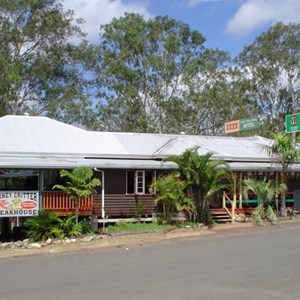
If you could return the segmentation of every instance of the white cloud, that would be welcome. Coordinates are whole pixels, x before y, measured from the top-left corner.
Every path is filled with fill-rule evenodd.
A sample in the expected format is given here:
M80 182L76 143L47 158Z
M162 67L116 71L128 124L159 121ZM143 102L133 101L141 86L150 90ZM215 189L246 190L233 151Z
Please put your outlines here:
M257 28L268 23L275 23L280 21L284 23L294 22L298 23L300 19L300 0L246 0L240 7L239 9L232 19L227 23L226 32L231 35L235 36L237 38L241 38L245 37Z
M225 0L187 0L187 6L190 7L190 8L195 6L201 3L206 2L206 3L213 2L221 2Z
M147 9L147 1L143 1L139 2L135 1L125 3L121 0L61 0L61 1L66 9L72 9L75 13L75 18L81 18L85 20L85 23L81 25L82 31L88 34L88 39L93 42L97 42L100 31L100 25L110 23L113 18L118 18L124 15L125 12L133 13L137 13L142 15L146 18L152 17L151 16Z

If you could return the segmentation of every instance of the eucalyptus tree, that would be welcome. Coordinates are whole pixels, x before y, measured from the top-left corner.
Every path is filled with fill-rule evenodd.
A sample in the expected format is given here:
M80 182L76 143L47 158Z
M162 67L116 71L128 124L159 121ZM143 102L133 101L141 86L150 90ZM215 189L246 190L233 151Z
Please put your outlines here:
M239 70L233 68L230 56L227 52L219 50L206 49L203 55L203 64L197 75L190 78L186 81L187 89L184 94L185 99L185 103L189 110L189 117L186 122L186 126L185 131L195 134L216 135L222 135L224 132L224 123L230 120L239 119L249 117L249 114L255 115L255 109L248 103L244 93L243 86L239 81Z
M291 164L299 161L300 155L300 149L293 140L292 136L288 134L279 132L280 133L272 133L271 131L270 136L273 140L271 144L266 146L265 148L268 153L274 161L280 164L281 168L281 184L286 184L286 173L288 168ZM285 193L281 193L281 213L284 217L287 215L286 208Z
M45 115L71 123L75 121L83 123L91 123L92 103L89 99L87 85L88 81L84 73L85 64L83 63L90 50L88 43L74 44L74 39L82 40L84 36L78 26L74 25L73 12L69 10L64 10L60 1L52 0L1 0L0 6L0 115L29 113L35 115Z
M246 46L242 52L236 59L237 67L242 73L240 81L247 85L245 93L251 102L253 106L259 110L260 116L264 122L265 130L275 129L278 130L284 130L284 118L286 114L290 114L296 112L300 106L300 23L285 25L281 23L277 23L268 30L257 37L252 44Z
M189 191L189 196L193 199L196 212L196 216L198 221L206 224L210 222L209 205L208 201L210 196L224 187L225 183L224 179L227 179L229 172L224 162L219 160L212 159L212 153L208 153L200 156L198 153L199 146L191 149L188 149L180 155L172 156L166 158L165 161L170 161L174 162L178 165L179 171L183 180L186 181L187 187Z
M145 132L178 132L182 130L182 126L189 117L190 111L185 104L182 94L186 89L185 80L196 74L203 64L204 38L201 33L192 30L188 25L168 17L158 16L152 19L146 20L139 14L128 13L123 17L114 20L110 23L101 27L100 42L98 49L98 62L96 68L98 80L103 87L101 96L108 101L98 106L100 114L106 128L113 130Z

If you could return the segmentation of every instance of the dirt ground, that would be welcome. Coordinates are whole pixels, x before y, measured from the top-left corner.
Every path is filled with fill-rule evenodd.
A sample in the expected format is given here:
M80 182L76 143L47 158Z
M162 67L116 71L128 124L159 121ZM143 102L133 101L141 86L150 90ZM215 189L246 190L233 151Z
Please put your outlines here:
M248 223L229 223L216 225L212 228L203 227L201 228L186 228L174 229L163 232L150 232L134 234L114 235L100 235L90 242L86 242L78 240L63 244L54 244L54 243L38 249L0 249L0 259L14 258L35 255L51 255L70 252L92 250L113 247L131 247L137 245L142 245L146 243L156 243L176 238L185 238L203 235L210 235L222 231L225 233L237 229L250 229L257 226L250 222ZM280 221L280 224L290 223L291 225L295 222L300 222L300 219L294 219L292 220L284 220Z

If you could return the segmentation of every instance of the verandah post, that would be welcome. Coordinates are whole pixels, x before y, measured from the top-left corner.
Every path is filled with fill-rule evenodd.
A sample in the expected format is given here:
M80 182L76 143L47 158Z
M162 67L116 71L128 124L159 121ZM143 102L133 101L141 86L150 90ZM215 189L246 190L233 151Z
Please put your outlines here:
M243 200L242 197L243 197L242 190L243 186L243 182L242 179L243 181L243 176L242 172L240 172L239 185L239 208L242 208L243 207L242 200Z
M232 183L234 183L233 190L233 197L232 212L232 222L234 222L235 216L236 201L237 197L236 191L237 189L237 176L236 172L234 172L233 177L234 182Z

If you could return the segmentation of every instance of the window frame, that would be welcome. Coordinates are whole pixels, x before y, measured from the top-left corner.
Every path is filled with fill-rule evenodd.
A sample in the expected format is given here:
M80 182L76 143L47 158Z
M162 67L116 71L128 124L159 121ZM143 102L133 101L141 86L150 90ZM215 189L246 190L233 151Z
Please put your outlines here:
M154 189L152 193L151 192L147 192L146 182L147 172L151 172L151 176L152 182L156 180L156 171L154 170L143 170L139 169L137 170L126 170L126 195L150 195L155 194L156 190ZM134 186L129 189L128 186L129 182L128 181L128 174L129 172L133 172L133 178L134 176L133 184ZM129 193L128 190L133 190L133 193Z

